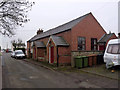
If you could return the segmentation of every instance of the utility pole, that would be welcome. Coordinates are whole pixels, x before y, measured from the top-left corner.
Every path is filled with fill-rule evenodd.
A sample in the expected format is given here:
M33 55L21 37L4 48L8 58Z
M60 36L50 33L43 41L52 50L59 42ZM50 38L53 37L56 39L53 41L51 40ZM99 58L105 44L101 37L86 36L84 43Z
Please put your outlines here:
M7 48L5 49L8 49L8 41L7 44Z
M118 3L118 38L120 38L120 0ZM118 85L118 88L120 88L120 85ZM114 72L113 70L112 72ZM119 43L119 40L118 41Z

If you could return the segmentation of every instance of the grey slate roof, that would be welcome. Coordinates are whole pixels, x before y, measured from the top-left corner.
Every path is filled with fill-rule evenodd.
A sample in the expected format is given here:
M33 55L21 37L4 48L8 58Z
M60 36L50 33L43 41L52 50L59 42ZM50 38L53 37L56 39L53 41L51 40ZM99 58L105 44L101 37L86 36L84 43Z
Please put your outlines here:
M45 48L46 47L44 43L45 42L39 41L35 41L35 46L39 48Z
M88 15L91 13L89 13L85 15L73 20L69 22L59 26L55 28L49 30L38 35L36 35L28 41L34 41L38 39L39 39L52 35L59 33L64 31L71 30L72 26L73 27L81 21Z
M109 33L111 34L104 34L98 41L98 43L105 43L111 38L114 33Z
M53 38L52 39L56 46L69 46L69 44L64 40L65 39L60 36L55 36L53 35L49 38Z

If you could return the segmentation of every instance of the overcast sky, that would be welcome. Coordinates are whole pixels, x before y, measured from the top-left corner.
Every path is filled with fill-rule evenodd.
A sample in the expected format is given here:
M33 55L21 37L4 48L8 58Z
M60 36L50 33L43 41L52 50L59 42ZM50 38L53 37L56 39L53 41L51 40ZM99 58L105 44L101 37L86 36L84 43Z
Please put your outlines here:
M30 22L27 23L23 26L25 27L19 27L16 31L15 29L16 35L11 38L10 38L3 36L2 37L2 41L1 39L0 44L2 44L2 48L7 48L7 46L11 48L11 40L20 38L21 39L25 42L35 35L36 35L36 31L40 28L46 31L50 29L60 25L77 18L90 12L91 12L101 25L108 34L109 32L110 31L116 33L117 36L118 30L118 1L120 0L29 0L31 1L35 1L36 4L35 4L30 12L29 11L28 17L31 19Z

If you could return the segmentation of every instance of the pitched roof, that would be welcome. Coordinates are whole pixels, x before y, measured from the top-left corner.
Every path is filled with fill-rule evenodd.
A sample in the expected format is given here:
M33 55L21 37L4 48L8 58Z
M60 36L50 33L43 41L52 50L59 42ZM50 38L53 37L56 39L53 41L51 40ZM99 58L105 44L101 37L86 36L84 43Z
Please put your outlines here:
M104 34L98 41L98 43L102 43L106 42L111 38L114 33L109 33L111 34Z
M69 46L69 44L64 40L65 39L60 36L56 36L52 35L52 36L49 37L52 38L52 39L56 46ZM47 44L48 46L48 44L50 40L49 40Z
M41 41L35 41L35 46L39 48L45 48L46 47L44 43Z
M28 41L34 41L38 39L39 39L52 35L59 33L64 31L71 30L72 26L73 27L81 21L88 15L91 13L89 13L87 14L82 16L69 22L59 26L55 28L49 30L38 35L36 35Z

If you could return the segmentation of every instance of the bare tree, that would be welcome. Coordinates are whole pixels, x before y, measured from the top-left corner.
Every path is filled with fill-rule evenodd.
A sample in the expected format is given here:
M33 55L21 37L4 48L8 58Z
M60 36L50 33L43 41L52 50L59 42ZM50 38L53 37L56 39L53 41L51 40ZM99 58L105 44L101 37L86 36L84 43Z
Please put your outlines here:
M30 9L31 11L31 8L34 3L35 2L30 2L27 0L0 0L0 33L4 34L2 35L6 35L10 36L14 35L14 28L15 30L17 26L24 26L22 25L30 20L27 18L27 13Z
M18 41L17 39L18 43L22 43L23 42L21 38L20 40L18 37Z
M16 42L16 40L12 40L11 42L14 48L16 49L17 40Z
M20 47L23 46L24 48L25 44L25 42L24 44L22 40L18 38L17 40L12 40L11 42L12 44L15 49Z

